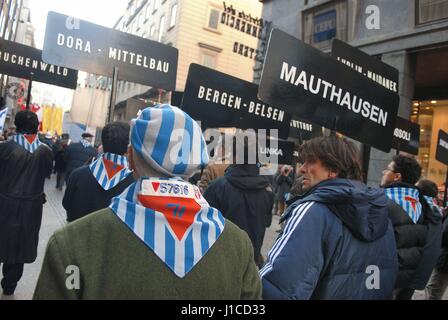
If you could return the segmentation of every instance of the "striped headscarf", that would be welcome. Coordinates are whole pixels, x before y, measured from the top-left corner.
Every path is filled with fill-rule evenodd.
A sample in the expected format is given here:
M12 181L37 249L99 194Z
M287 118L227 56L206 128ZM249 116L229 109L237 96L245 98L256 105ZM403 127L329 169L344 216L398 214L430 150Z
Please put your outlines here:
M110 207L120 220L124 222L138 238L144 242L178 277L182 278L201 260L222 234L225 226L225 221L221 213L217 209L210 207L199 191L198 187L177 178L164 179L154 178L142 178L127 188L120 196L113 198Z
M136 153L149 165L158 172L170 177L178 176L185 178L191 176L197 168L203 167L207 164L209 159L206 144L199 125L187 114L178 108L167 104L164 104L153 107L149 107L143 110L137 119L131 120L131 144Z
M26 150L31 153L34 153L40 145L43 145L38 138L39 137L35 134L17 134L13 137L13 141L21 146Z
M129 176L133 171L129 170L127 158L124 156L119 155L110 153L105 153L92 163L89 167L94 177L103 189L106 190L112 189Z
M422 213L422 205L419 200L419 190L415 188L401 187L393 187L391 188L386 188L385 191L387 197L395 202L403 208L403 209L408 215L416 225Z

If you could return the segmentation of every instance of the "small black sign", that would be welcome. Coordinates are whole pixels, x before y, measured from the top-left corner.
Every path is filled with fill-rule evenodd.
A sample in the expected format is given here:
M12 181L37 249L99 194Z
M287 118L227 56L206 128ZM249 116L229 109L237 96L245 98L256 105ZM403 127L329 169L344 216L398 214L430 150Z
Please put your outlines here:
M0 39L0 73L16 77L29 79L31 71L33 74L33 81L36 81L63 87L74 89L77 87L77 72L78 71L46 63L42 61L42 51L16 42Z
M285 112L283 109L267 105L257 99L258 86L254 84L202 66L197 64L191 64L189 70L182 103L182 109L196 120L200 120L203 127L234 127L244 129L278 129L278 136L283 139L288 137L291 115Z
M114 67L118 67L118 79L139 83L161 89L174 90L176 82L176 77L178 57L178 50L173 47L126 33L116 30L104 27L85 21L53 12L48 12L43 54L42 59L47 62L93 73L112 77Z
M263 159L267 157L274 156L278 156L278 164L286 164L290 165L293 164L294 147L295 147L294 143L292 142L279 139L276 140L277 146L274 145L275 139L269 139L262 142L258 141L258 155L260 163L264 163Z
M318 136L322 136L322 127L300 119L293 115L290 125L289 137L299 139L301 142L306 141Z
M332 48L331 55L339 61L387 89L398 94L398 80L399 74L398 70L376 58L375 58L356 48L344 42L337 39L334 39L332 43Z
M386 152L390 151L397 113L399 100L398 95L366 78L357 72L346 67L333 58L295 38L275 28L271 34L259 89L259 99L270 104L281 105L284 110L303 119L337 131L347 136L372 146Z
M420 126L417 124L403 118L397 116L396 126L394 130L393 138L392 147L398 150L406 152L411 154L418 155L419 144L420 136Z
M437 160L443 163L448 166L448 133L445 132L441 130L439 130L437 143L436 156L436 160Z

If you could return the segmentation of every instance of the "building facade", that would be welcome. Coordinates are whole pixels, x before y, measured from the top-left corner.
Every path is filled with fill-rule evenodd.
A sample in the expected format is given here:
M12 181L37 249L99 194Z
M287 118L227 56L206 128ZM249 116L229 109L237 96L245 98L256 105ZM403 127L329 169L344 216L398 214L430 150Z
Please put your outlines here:
M399 93L400 97L399 116L420 124L421 130L420 148L418 158L423 168L423 175L439 184L445 180L446 167L435 160L436 141L439 128L448 132L448 0L335 0L264 0L262 18L272 21L272 26L280 29L312 45L325 52L330 52L332 39L337 38L350 44L394 67L399 70ZM371 185L378 185L381 179L382 171L395 153L395 150L388 154L372 148L363 152L369 160L367 181ZM260 79L262 62L258 62L255 68L255 81ZM260 50L264 50L264 45L260 44Z
M11 41L17 42L28 46L35 47L34 28L31 21L31 14L29 6L29 0L2 0L0 8L0 38ZM28 85L28 80L0 74L0 94L6 107L9 107L6 123L8 124L14 117L21 98L11 93L18 92L26 93L26 89Z
M135 0L130 0L126 11L116 24L114 28L118 30L176 47L179 51L179 55L176 86L176 91L181 93L184 89L190 63L197 63L251 82L253 78L253 69L257 52L257 46L260 30L260 18L263 5L257 0ZM117 102L114 112L114 120L124 120L133 114L138 105L135 100L143 101L142 105L149 105L161 102L176 101L171 93L138 84L125 81L119 81L117 91Z

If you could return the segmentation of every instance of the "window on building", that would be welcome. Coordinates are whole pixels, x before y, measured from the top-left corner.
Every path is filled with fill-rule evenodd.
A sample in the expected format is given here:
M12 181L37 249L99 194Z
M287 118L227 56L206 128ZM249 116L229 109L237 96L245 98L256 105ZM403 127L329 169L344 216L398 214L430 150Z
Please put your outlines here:
M171 28L175 26L176 21L177 11L178 5L176 4L175 3L172 7L171 12L169 28Z
M147 21L150 18L151 12L152 1L148 1L148 3L145 10L145 17Z
M154 0L154 6L153 10L154 12L157 11L160 5L160 0Z
M218 28L219 23L220 11L216 9L212 8L211 8L209 12L208 23L207 25L208 27L209 28L217 30Z
M153 39L154 39L155 31L155 25L153 24L150 28L150 38Z
M165 16L161 16L160 20L159 29L158 42L162 42L165 30Z
M448 18L448 0L418 0L417 24L421 24Z
M332 39L336 38L341 40L346 41L347 37L347 1L333 1L330 3L322 6L314 7L308 10L304 11L303 16L304 25L303 34L303 38L305 42L321 50L329 50L331 47Z
M203 52L201 62L203 66L214 69L216 68L216 64L217 56L214 54L206 52Z

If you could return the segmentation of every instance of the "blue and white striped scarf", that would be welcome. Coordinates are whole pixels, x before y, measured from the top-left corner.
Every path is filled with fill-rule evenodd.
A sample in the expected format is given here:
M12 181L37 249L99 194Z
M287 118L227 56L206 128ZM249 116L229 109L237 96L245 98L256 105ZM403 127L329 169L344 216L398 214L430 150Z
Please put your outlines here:
M28 134L17 134L13 137L13 141L24 148L26 150L31 153L34 153L40 145L43 145L38 138L38 137L35 133L34 135Z
M89 167L94 177L103 189L106 190L112 189L129 176L133 171L129 170L127 158L123 156L110 153L106 153L96 159Z
M80 142L83 146L84 148L91 147L92 145L90 142L84 139L81 139Z
M422 206L419 200L419 190L415 188L399 187L394 187L392 188L386 188L385 191L387 197L395 202L402 207L414 223L417 224L418 221L422 213Z
M168 179L148 178L142 178L127 188L120 196L113 198L110 207L113 212L131 229L133 233L147 245L178 277L182 278L201 260L222 234L225 226L225 220L219 210L212 208L202 196L196 186L175 178Z

